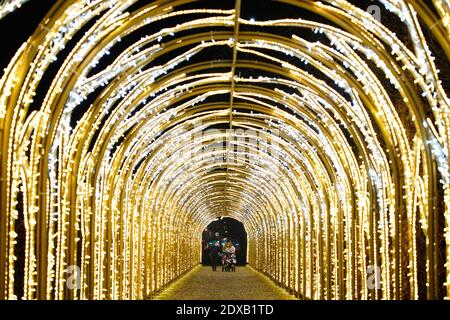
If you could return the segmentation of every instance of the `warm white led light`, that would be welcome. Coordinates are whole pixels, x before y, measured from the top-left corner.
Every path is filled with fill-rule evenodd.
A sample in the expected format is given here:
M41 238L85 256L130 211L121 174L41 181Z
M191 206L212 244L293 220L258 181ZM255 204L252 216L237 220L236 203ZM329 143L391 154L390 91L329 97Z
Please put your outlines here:
M440 53L450 57L450 34L449 3L445 0L432 0L439 18L421 2L401 0L379 0L380 5L403 22L407 34L400 36L369 13L345 0L284 0L294 11L315 13L330 23L312 21L307 17L270 20L240 18L239 0L235 9L180 9L160 0L130 11L136 0L66 1L46 18L39 30L19 49L0 78L1 215L0 224L0 299L146 299L199 263L201 232L216 216L231 216L243 222L248 232L250 264L299 296L317 299L418 299L424 285L427 298L450 297L450 173L448 153L450 140L450 102L427 37L432 34ZM51 64L57 64L57 71L42 101L34 101ZM26 1L2 1L0 8L1 18ZM15 273L20 245L24 252L24 282ZM66 56L62 55L67 44L82 28L85 33ZM147 35L122 48L121 41L129 41L144 27ZM229 59L219 60L209 52L230 51ZM77 270L80 287L73 288L72 270ZM374 272L380 272L379 290L373 287ZM23 297L16 294L15 283L23 283ZM440 251L443 238L446 246L445 262ZM420 272L426 273L426 284L420 283ZM276 34L277 27L290 31ZM446 282L439 281L445 272Z

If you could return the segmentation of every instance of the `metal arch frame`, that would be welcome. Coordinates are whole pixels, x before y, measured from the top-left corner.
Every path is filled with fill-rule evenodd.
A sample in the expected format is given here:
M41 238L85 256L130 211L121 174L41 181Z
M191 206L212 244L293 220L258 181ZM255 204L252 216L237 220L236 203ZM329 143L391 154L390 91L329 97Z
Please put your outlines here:
M180 215L176 214L175 202L171 202L169 208L173 213L167 217L172 223L167 231L161 226L163 215L150 204L139 203L139 199L144 198L149 194L153 195L161 193L162 197L158 205L169 204L170 196L168 189L159 188L138 194L128 194L122 189L120 193L121 206L113 206L117 201L116 193L110 191L116 182L122 179L117 180L117 176L123 173L119 165L128 151L127 146L133 146L132 139L118 147L119 153L113 154L112 168L107 168L107 162L110 155L110 143L100 143L104 141L115 142L117 133L111 129L116 129L114 123L124 122L127 116L127 111L118 106L113 115L106 119L107 123L100 134L93 152L88 153L86 147L82 152L74 146L93 138L93 132L89 131L85 123L76 128L76 134L69 137L70 145L70 151L68 156L62 155L59 165L67 168L66 173L61 173L57 183L69 187L58 196L61 201L58 205L58 224L63 225L69 220L70 227L59 232L58 242L56 244L57 255L53 256L60 265L58 274L52 274L53 270L47 259L49 250L54 250L48 247L49 235L46 229L49 206L54 202L47 193L49 189L49 183L47 179L49 168L48 157L41 157L41 153L48 155L53 145L59 143L55 134L59 127L60 117L71 88L77 86L78 75L84 72L78 72L67 77L63 88L58 86L60 79L55 79L50 91L44 102L38 122L34 122L28 131L35 131L30 140L31 159L25 159L31 164L27 167L29 172L27 184L30 188L27 200L35 198L39 192L46 196L38 196L37 209L36 204L32 204L29 209L31 220L37 212L37 231L28 230L27 236L32 237L37 236L37 283L33 283L35 277L30 273L27 279L31 281L26 293L27 297L49 298L53 296L52 285L58 279L63 279L64 274L63 269L64 263L71 263L77 260L75 252L78 220L83 219L90 225L90 234L82 244L90 250L89 258L101 260L102 252L107 252L102 248L101 239L106 238L109 244L112 240L115 227L124 228L130 226L132 231L137 221L141 221L139 215L135 220L134 215L127 213L135 206L141 210L150 207L151 214L146 215L145 229L154 232L155 241L145 251L139 250L136 257L133 252L133 232L131 240L126 237L122 238L121 245L129 246L131 251L125 254L131 257L131 261L121 261L119 267L124 267L126 276L119 276L118 284L113 276L106 281L108 291L112 289L120 292L111 294L109 298L124 297L142 297L141 287L145 287L145 294L158 289L176 276L178 272L187 270L192 264L183 265L183 270L176 269L170 263L165 269L161 266L152 264L153 256L147 252L156 246L163 252L170 252L171 248L175 248L174 243L169 241L171 234L176 231L175 221L196 222L196 219L188 219L197 217L195 212L185 212ZM28 69L23 67L35 57L39 59L47 56L44 51L47 41L43 37L54 28L56 19L78 1L66 1L63 5L59 2L48 16L46 20L50 26L47 32L42 28L35 33L29 43L43 43L42 48L22 47L14 59L15 63L10 64L0 82L0 101L4 101L6 106L5 110L6 120L2 121L2 154L8 154L8 159L2 161L1 202L2 207L6 208L7 215L3 215L0 221L0 246L9 250L2 250L0 272L0 298L14 296L11 286L11 262L14 256L14 240L8 238L14 228L14 198L17 193L18 185L23 178L17 178L13 173L12 167L17 159L23 159L18 146L22 148L24 144L19 140L14 132L25 120L27 107L31 102L25 102L19 112L15 105L32 97L33 88L36 84L30 75L36 70L37 64L30 64ZM389 150L384 156L393 164L384 163L379 169L378 173L385 186L379 191L375 181L366 189L370 196L369 200L373 211L376 207L378 194L380 194L384 208L382 220L393 216L394 224L392 228L388 226L383 226L383 236L379 249L376 243L370 243L371 250L380 255L384 258L383 275L383 287L382 298L402 298L402 289L406 287L403 282L400 255L404 250L400 238L402 234L398 232L401 221L399 213L403 212L402 206L403 186L407 189L414 188L409 181L404 182L400 172L400 163L412 165L418 156L403 145L408 145L400 125L393 120L388 118L388 114L378 115L376 94L372 91L367 93L358 79L348 75L343 69L338 71L334 76L344 79L349 83L363 105L371 114L375 120L377 129L381 132ZM359 225L355 223L345 224L345 230L340 222L335 225L331 222L322 227L319 208L310 207L309 222L317 221L317 225L309 226L309 234L318 234L325 228L339 227L337 234L344 237L333 243L329 244L330 239L328 234L326 250L322 248L322 236L318 238L317 242L305 239L305 228L297 240L298 245L303 249L303 263L298 258L298 270L304 270L306 266L304 260L307 253L318 252L309 262L309 273L303 274L307 280L302 282L302 294L306 294L307 281L311 297L325 298L355 298L359 296L357 288L364 282L364 271L358 272L356 255L361 253L365 244L364 234L357 236L355 228L364 228L363 222ZM358 16L359 12L352 10L350 5L344 1L340 1L336 4L342 8L338 9L323 4L319 5L314 1L290 1L285 1L318 13L339 25L351 35L358 36L363 46L370 49L385 62L387 69L395 76L400 86L400 90L407 102L407 107L415 117L416 133L421 140L416 147L424 154L422 165L427 168L427 174L420 178L426 182L426 189L431 195L437 194L437 190L440 186L437 180L437 161L434 152L435 146L428 142L437 135L433 129L421 125L427 119L424 115L424 104L408 80L403 76L412 70L401 71L401 63L393 62L392 57L386 52L377 47L380 41L370 30L364 30ZM255 216L249 219L249 230L256 230L255 222L260 217L260 222L267 220L268 227L264 230L269 230L271 226L275 228L279 223L278 233L266 233L263 243L252 243L250 249L253 259L252 263L258 267L264 262L268 262L271 267L265 270L270 276L292 289L292 283L283 260L278 260L285 254L289 262L297 260L291 253L292 245L289 239L297 230L293 230L293 220L299 218L294 216L292 221L290 215L286 215L287 220L292 222L281 222L275 219L275 207L268 211L262 210L267 214L259 216L255 211ZM115 22L119 27L114 30L105 29L106 36L97 43L89 56L78 66L77 70L86 70L91 60L100 53L102 42L106 45L130 25L140 26L145 23L146 18L169 12L175 12L173 6L194 1L156 1L154 5L143 8L127 15L119 15ZM233 59L231 63L230 85L229 120L230 128L235 121L232 110L234 100L239 94L236 89L245 89L246 93L250 92L257 96L266 97L270 94L275 97L281 97L280 92L270 90L257 87L258 82L254 80L252 85L236 85L235 71L238 64L237 57L240 42L251 42L253 33L239 32L239 23L243 22L238 13L239 0L236 3L234 21ZM433 211L434 205L438 200L431 197L422 199L425 213L430 227L426 235L431 241L427 248L427 261L432 267L427 274L429 288L427 294L427 298L434 298L439 296L439 286L437 266L437 247L432 240L438 237L437 219ZM92 261L89 265L91 274L86 281L90 292L83 289L78 293L61 288L61 282L55 290L54 297L77 298L81 297L98 298L104 297L101 285L104 273L103 265L97 266ZM257 39L269 40L277 44L278 48L287 47L294 48L306 56L316 67L323 66L331 70L337 61L332 62L317 53L308 51L306 47L299 47L298 39L287 39L262 32ZM356 208L357 202L361 200L360 196L351 198L355 192L350 192L353 185L349 183L344 191L350 201L343 207L336 205L341 219L359 215L363 216L370 211L365 208ZM372 179L354 164L361 164L356 158L357 154L349 153L343 157L339 154L345 150L337 147L332 152L344 167L353 161L353 169L363 176L360 182L359 188ZM127 287L136 276L139 280L143 273L139 268L135 272L134 268L137 258L145 255L145 265L151 263L156 280L151 280L148 271L144 272L145 285L140 282L137 290L133 287ZM359 154L363 158L362 162L369 168L375 161L371 160L372 152L364 146L363 137L368 137L367 133L360 132L358 126L350 126L356 133L358 137L357 144L361 149ZM321 273L321 262L325 257L329 261L333 260L338 267L337 280L332 281L329 267L319 281L313 274L313 269ZM153 59L157 56L189 44L188 36L165 44L163 49L150 55L149 59ZM318 176L333 178L329 181L336 181L340 178L333 169L334 165L332 161L327 165L328 160L321 162L327 169L314 166L315 172ZM346 254L353 258L346 267L347 280L344 285L344 269L342 265L344 258L342 247L344 241L349 244L358 243L359 248L354 247ZM445 38L445 26L438 24L433 32L448 55L448 42ZM412 5L429 26L432 14L419 3ZM117 89L123 86L123 81L127 75L131 75L138 70L138 65L121 74L121 77L112 80ZM262 102L254 99L252 103L245 107L265 113ZM222 40L225 45L228 32L218 32L210 36L212 41ZM297 81L302 73L300 68L290 69L286 70L287 79L294 75ZM291 187L286 194L280 196L279 200L288 200L295 189L295 183L286 185ZM199 213L200 223L192 228L199 231L209 215ZM331 49L322 47L327 56L339 60L339 55ZM113 224L115 214L119 214L120 218L126 218L125 226ZM334 147L340 142L333 140L333 136L329 133L327 142L329 146ZM345 9L355 15L358 19L351 21L343 14ZM327 193L324 202L331 203L327 198L333 196L339 201L339 196L336 189L335 194ZM142 227L140 224L136 236L139 240L148 244L141 234ZM112 271L109 268L112 258L109 253L107 257L107 278ZM365 290L363 297L380 298L379 293L371 294ZM393 256L386 250L392 240L395 249ZM232 186L228 181L230 177L228 168L225 183L225 190ZM439 88L436 88L442 107L446 106ZM251 115L248 122L254 122L264 128L264 122L255 120ZM323 86L318 79L310 77L310 81L319 87ZM211 85L210 88L219 88L226 78ZM65 244L60 243L61 237L68 237L68 246L65 251ZM441 143L448 146L448 136L440 136ZM292 127L299 132L303 132L298 123L293 123ZM120 11L120 4L110 9L111 16L115 11ZM140 192L151 187L150 183L146 189L142 183L138 184ZM350 168L346 168L347 181L354 181L349 175ZM226 192L232 194L241 194L238 188ZM290 209L289 205L281 204L288 201L281 201L279 209L283 208ZM125 167L129 178L134 167ZM287 138L285 142L287 146L297 143ZM146 174L138 169L138 175L145 180ZM32 266L34 262L31 250L28 257ZM414 288L410 288L410 293L414 298L417 294ZM89 184L94 191L93 196L87 191ZM145 60L139 64L141 67L152 62ZM449 119L443 118L445 125L448 130ZM304 134L305 140L311 140L311 134ZM190 243L195 243L196 238L188 236ZM412 286L416 285L417 279L410 278ZM252 69L259 61L248 63ZM268 247L267 243L277 243L274 248ZM102 198L96 198L95 194L100 190ZM331 254L332 250L340 254L339 258ZM449 199L448 191L444 187L445 193L445 199ZM371 232L374 237L378 232L375 227ZM276 257L270 257L271 250L275 250ZM15 87L11 87L12 79L18 83ZM110 85L107 89L114 93L114 86ZM87 203L88 207L80 207L80 202ZM53 91L57 92L60 88L62 92L56 97ZM207 114L204 118L215 117L215 114ZM244 173L242 182L249 183ZM400 141L401 153L395 145ZM95 112L91 109L87 114L94 116ZM387 207L390 201L397 207ZM415 170L408 167L407 175ZM415 262L414 252L409 261ZM373 217L373 225L380 221ZM390 266L389 258L393 258L393 266ZM332 16L338 13L339 21ZM311 148L320 150L313 143ZM403 59L412 55L409 51ZM277 117L282 118L280 112L276 112ZM342 113L342 118L347 120L346 114ZM268 63L268 69L281 70L271 67ZM169 102L175 103L177 99L170 99ZM149 124L145 123L143 132L150 129L144 128ZM38 290L35 296L33 292L36 287ZM8 85L13 89L9 94ZM64 79L64 71L59 75ZM303 74L303 80L307 78L307 74ZM320 126L321 122L316 122L315 126ZM407 207L407 212L411 213L411 208ZM298 102L293 98L292 105ZM339 132L337 123L334 129ZM153 88L149 87L147 92L151 92ZM185 98L190 95L185 94L181 96ZM332 221L329 215L326 221ZM162 82L168 77L161 77ZM240 210L237 207L229 210ZM238 117L246 117L240 113ZM396 142L392 142L391 138L395 138ZM258 251L266 254L258 255ZM315 198L310 194L310 200ZM448 210L445 216L448 220ZM5 232L9 227L10 233ZM67 253L68 259L63 258ZM160 234L154 230L161 230ZM107 227L103 226L106 220ZM327 93L323 95L328 99ZM134 133L141 131L135 129ZM289 236L284 235L285 230ZM298 286L300 280L296 279ZM192 38L192 43L197 42ZM370 70L365 70L366 75ZM87 183L81 183L81 179ZM333 182L327 182L330 186ZM391 274L391 268L395 271ZM383 87L380 82L379 88ZM330 278L324 279L325 275ZM222 22L218 21L217 26ZM449 273L447 268L447 278ZM176 68L173 73L177 72ZM134 179L130 180L135 183Z

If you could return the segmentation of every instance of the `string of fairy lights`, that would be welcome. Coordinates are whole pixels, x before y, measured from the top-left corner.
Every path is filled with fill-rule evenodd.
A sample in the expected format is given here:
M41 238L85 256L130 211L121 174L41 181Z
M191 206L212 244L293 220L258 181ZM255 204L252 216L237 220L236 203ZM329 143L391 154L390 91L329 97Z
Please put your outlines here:
M299 11L299 17L268 20L241 17L239 0L233 8L216 9L200 8L206 3L193 0L166 1L158 0L136 7L137 0L60 0L29 38L17 51L0 78L0 133L1 161L0 200L0 299L148 299L200 262L201 231L217 216L231 216L243 222L248 234L248 263L299 297L318 299L387 299L450 298L450 174L448 152L450 141L450 101L432 49L438 44L440 52L450 59L450 5L447 0L432 0L433 11L423 1L401 0L380 0L375 3L402 23L406 33L400 36L365 10L345 0L280 0L283 5ZM54 64L58 66L43 99L36 99L38 89ZM0 7L0 19L17 9L27 1L2 1ZM219 60L210 54L212 49L231 53L227 59ZM128 46L119 46L143 29L147 33ZM430 48L429 33L435 40Z

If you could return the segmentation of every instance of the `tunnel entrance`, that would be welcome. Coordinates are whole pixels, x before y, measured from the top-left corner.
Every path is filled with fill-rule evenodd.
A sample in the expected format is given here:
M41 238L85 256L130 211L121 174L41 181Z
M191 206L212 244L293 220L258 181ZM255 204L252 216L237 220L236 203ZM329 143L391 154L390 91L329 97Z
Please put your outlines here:
M231 240L236 249L236 255L237 265L243 266L247 264L247 233L243 224L238 220L228 217L218 217L216 221L211 222L203 231L202 236L202 265L210 265L210 260L208 252L208 248L216 241L220 241L222 247L227 240Z

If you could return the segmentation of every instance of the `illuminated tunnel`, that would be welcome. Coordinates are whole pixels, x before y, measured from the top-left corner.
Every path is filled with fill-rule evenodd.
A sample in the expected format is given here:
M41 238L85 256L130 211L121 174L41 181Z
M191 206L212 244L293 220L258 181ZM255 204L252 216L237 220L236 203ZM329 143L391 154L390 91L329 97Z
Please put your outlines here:
M37 0L2 0L0 8L1 36L16 32L7 26L14 17L27 10L40 20L7 58L0 81L0 143L1 153L0 208L0 299L148 299L200 263L202 230L217 217L231 217L243 223L248 234L248 264L301 299L450 299L450 178L448 154L450 139L449 61L450 53L450 1L392 0L365 1L347 0L212 1L60 0L49 5Z

